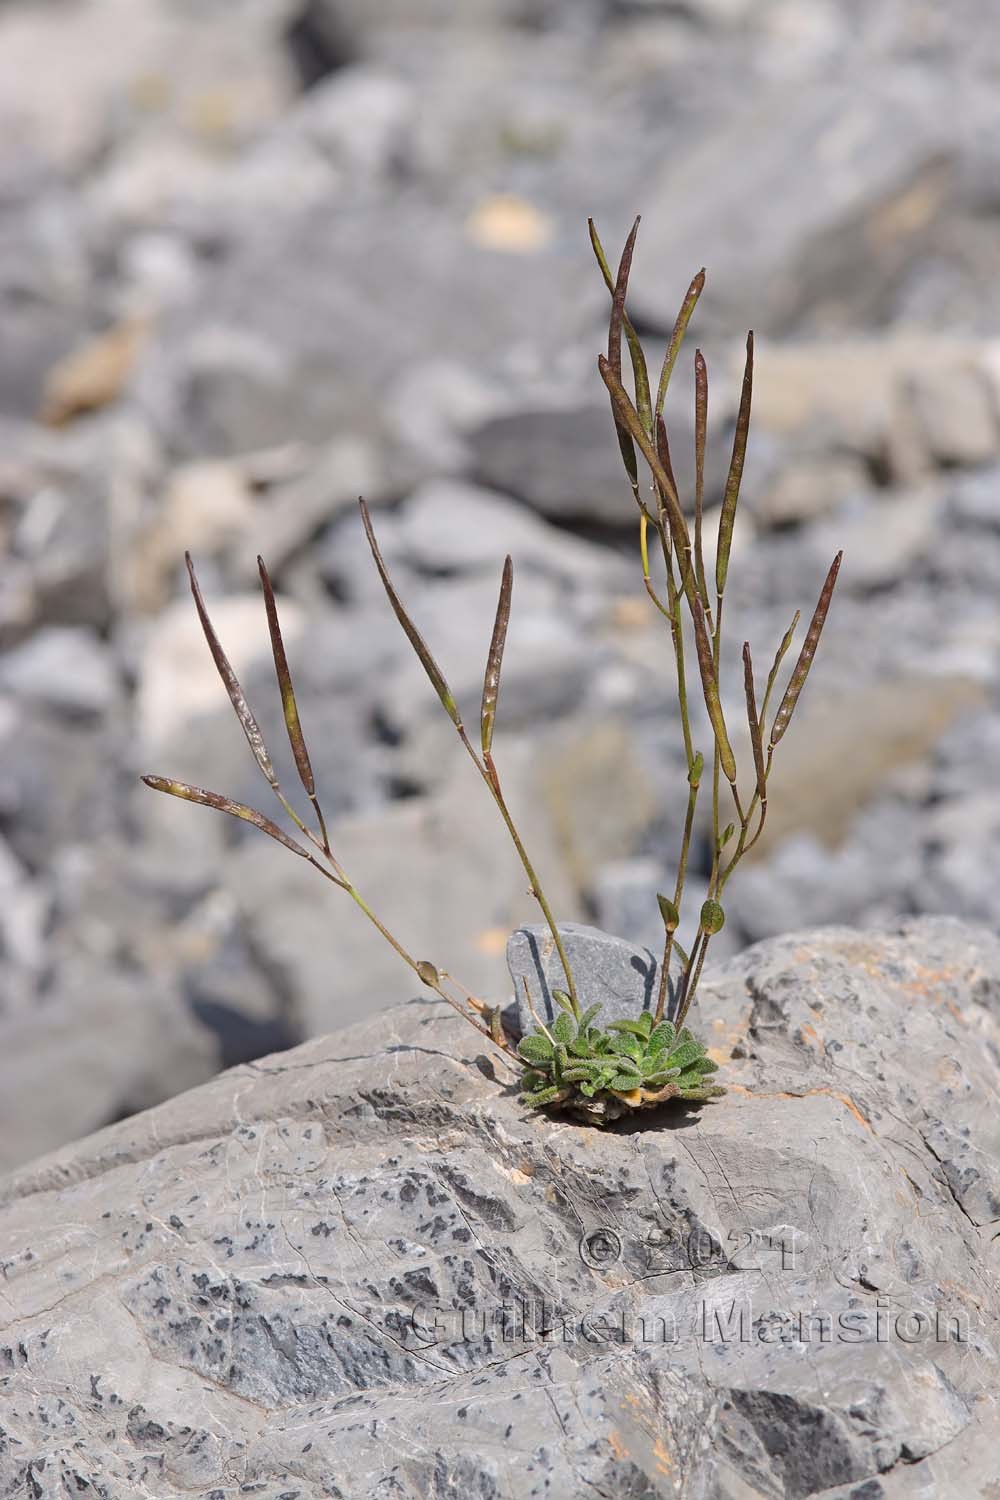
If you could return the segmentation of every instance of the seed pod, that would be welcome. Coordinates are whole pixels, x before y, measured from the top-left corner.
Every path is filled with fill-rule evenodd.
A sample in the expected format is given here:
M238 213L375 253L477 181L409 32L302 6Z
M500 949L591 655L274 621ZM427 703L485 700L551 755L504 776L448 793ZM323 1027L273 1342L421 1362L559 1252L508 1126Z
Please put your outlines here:
M416 964L416 971L422 982L429 987L434 988L440 984L440 974L436 967L428 961L422 960Z
M707 609L709 602L704 562L702 531L703 517L705 456L707 435L708 383L707 366L700 348L695 353L695 517L694 540L697 587Z
M368 508L363 498L359 497L359 501L364 527L371 551L384 588L399 622L443 706L457 728L461 730L463 726L454 697L443 674L435 661L421 635L407 613L391 580L375 536Z
M312 860L309 852L291 838L276 824L259 811L220 794L172 779L151 775L143 775L141 779L149 788L204 806L224 812L254 826L285 847L300 856Z
M724 925L725 917L723 909L717 901L709 899L702 906L700 916L700 927L702 932L711 935L718 933Z
M608 362L616 378L620 383L622 366L621 353L621 338L624 303L630 271L635 241L640 220L637 216L624 247L613 294L608 345ZM613 409L613 413L622 457L630 482L635 490L638 486L638 472L634 443L617 410Z
M693 278L685 295L676 319L661 370L654 410L655 417L662 415L666 394L682 341L694 310L705 284L705 270L703 267Z
M753 372L753 335L751 331L747 339L745 370L730 466L725 489L719 528L716 568L716 586L718 595L722 596L725 591L735 517L743 471L749 430Z
M787 728L810 669L827 615L843 555L842 550L836 556L830 568L825 581L797 661L771 729L770 740L772 747L777 745Z
M505 561L494 627L486 667L481 705L481 744L484 755L489 755L492 745L503 655L510 615L513 574L512 560L509 555Z
M747 706L748 723L757 782L757 790L762 806L766 806L767 798L766 770L761 739L760 725L756 702L752 659L749 643L744 641L743 652L745 693Z
M308 752L301 727L293 685L283 642L272 584L262 557L258 556L257 561L264 596L274 664L288 737L303 788L311 799L315 797L315 782Z
M694 621L697 652L702 681L704 699L718 747L723 771L729 781L734 784L737 775L735 759L726 728L712 654L712 648L701 598L695 592L692 611Z
M628 314L623 310L622 325L629 348L635 384L637 408L641 419L647 428L652 426L650 391L647 365L640 341ZM609 292L613 295L615 290L615 279L612 275L605 253L592 218L587 221L591 244Z
M260 729L249 705L240 683L222 647L209 617L195 572L190 552L185 557L192 593L205 638L216 666L258 766L271 786L277 790L277 777Z

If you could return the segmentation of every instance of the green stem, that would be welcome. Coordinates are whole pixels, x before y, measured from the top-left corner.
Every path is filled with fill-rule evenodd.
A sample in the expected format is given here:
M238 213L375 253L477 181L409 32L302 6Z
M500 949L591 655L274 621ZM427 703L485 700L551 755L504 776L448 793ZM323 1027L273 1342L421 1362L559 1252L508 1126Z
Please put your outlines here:
M346 888L352 899L383 937L424 984L433 990L479 1032L507 1055L523 1066L522 1061L510 1047L495 1038L490 1031L471 1015L463 1006L444 990L439 982L429 981L425 976L427 971L421 972L421 966L386 927L354 886L347 882Z
M692 949L688 968L686 972L681 1003L675 1022L676 1029L679 1033L693 1002L711 935L703 932Z
M576 986L563 940L528 854L505 802L492 756L487 751L481 763L466 738L466 745L480 769L503 819L529 881L531 894L538 902L553 939L565 976L570 1000L574 1016L579 1019L581 1012Z

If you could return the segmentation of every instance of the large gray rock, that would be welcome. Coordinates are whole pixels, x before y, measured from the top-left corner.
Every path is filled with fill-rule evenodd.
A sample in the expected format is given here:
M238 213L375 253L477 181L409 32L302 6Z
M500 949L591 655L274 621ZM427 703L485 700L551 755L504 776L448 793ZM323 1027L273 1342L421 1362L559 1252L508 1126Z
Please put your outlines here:
M598 1132L525 1112L502 1063L441 1003L421 999L340 1034L226 1074L212 1083L40 1161L0 1183L5 1316L0 1493L47 1495L93 1489L108 1497L351 1496L579 1500L579 1495L847 1500L964 1499L991 1494L1000 1456L995 1372L1000 1334L995 1227L1000 1205L997 1044L1000 1040L1000 944L993 935L942 919L909 923L876 937L833 928L761 945L707 979L704 1002L730 1094L702 1111L666 1111L642 1128Z

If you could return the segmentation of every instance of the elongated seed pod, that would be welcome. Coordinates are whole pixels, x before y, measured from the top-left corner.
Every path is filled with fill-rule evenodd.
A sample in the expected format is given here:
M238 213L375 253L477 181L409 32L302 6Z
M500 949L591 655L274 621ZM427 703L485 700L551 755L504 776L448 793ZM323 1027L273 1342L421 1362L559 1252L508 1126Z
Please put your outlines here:
M315 781L300 722L294 690L283 642L274 594L270 578L262 558L258 556L258 566L264 597L274 662L288 738L302 785L310 798L315 798Z
M753 335L751 331L747 338L744 374L732 454L724 495L720 519L716 565L716 589L719 596L723 596L726 584L736 510L744 466L749 430L752 395L753 371Z
M249 705L240 683L223 649L210 620L196 575L190 553L186 551L185 558L195 605L209 649L254 757L262 773L275 790L278 786L277 777L260 729Z
M621 353L621 338L624 303L636 237L640 220L637 215L623 250L613 293L608 342L608 362L616 378L620 383L622 366ZM613 414L621 453L628 477L634 489L638 488L638 471L634 442L614 405Z
M736 781L736 764L726 728L713 659L711 639L709 635L703 606L696 592L692 606L697 652L706 706L720 754L720 762L724 773L731 784Z
M762 806L767 804L766 772L759 719L757 710L752 659L749 643L744 641L743 649L744 679L748 722L758 790Z
M708 386L707 365L700 349L695 350L695 508L694 543L696 578L700 594L707 611L709 603L704 561L702 528L703 524L705 462L707 436Z
M635 385L637 411L646 429L652 428L651 402L648 369L644 353L636 331L627 313L623 310L622 325L629 348ZM615 279L612 274L594 222L592 218L587 221L591 244L609 292L614 295Z
M669 476L661 463L652 441L643 428L633 405L604 357L598 356L598 368L611 396L613 405L639 446L664 499L670 532L678 555L685 556L689 550L690 544L686 523ZM695 591L692 577L689 598L694 597Z
M670 492L676 499L679 494L673 469L666 426L662 417L657 417L655 425L656 451L670 485Z
M141 779L149 788L204 806L221 811L253 825L292 852L313 862L309 852L286 834L278 825L257 810L217 793L175 780L153 775L144 775Z
M400 624L443 706L457 728L462 729L463 725L454 697L447 682L420 633L405 609L392 583L376 539L367 505L363 498L358 497L365 531L374 560L389 601Z
M780 741L788 726L811 666L827 615L843 555L842 551L837 554L830 567L798 658L782 700L777 711L770 735L770 743L773 748Z
M510 615L513 578L513 562L508 554L504 565L495 622L486 666L481 707L481 743L484 756L490 753L493 737L503 655Z
M682 341L698 300L704 287L706 274L703 267L692 279L679 310L665 355L659 380L654 410L655 417L662 415L666 394Z

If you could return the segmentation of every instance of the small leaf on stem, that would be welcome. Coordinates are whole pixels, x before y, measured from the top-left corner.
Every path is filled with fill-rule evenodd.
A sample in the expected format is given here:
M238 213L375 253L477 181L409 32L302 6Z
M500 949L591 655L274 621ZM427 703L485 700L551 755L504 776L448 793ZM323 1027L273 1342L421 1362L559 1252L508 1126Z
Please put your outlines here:
M725 919L723 908L717 901L709 899L702 906L700 916L700 927L702 932L709 935L714 935L722 929ZM671 1062L676 1060L672 1057Z
M797 661L782 700L777 711L770 735L770 744L775 747L786 731L812 663L827 615L843 555L842 550L836 556L830 568L825 581Z
M481 744L484 755L489 755L492 743L499 690L502 661L510 615L513 578L512 558L508 554L504 565L495 622L487 660L481 706Z
M436 988L440 983L440 974L435 965L428 961L422 960L417 962L415 966L417 974L423 983L429 987Z
M676 905L668 897L658 893L657 900L665 930L669 933L675 932L678 928L680 919Z

